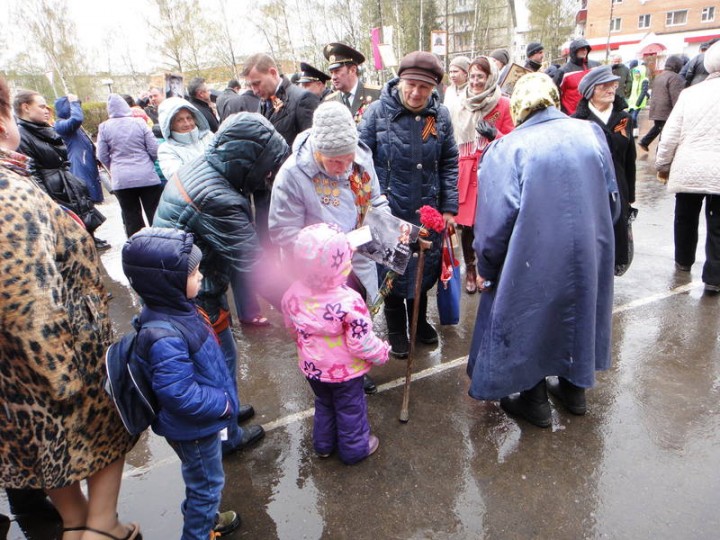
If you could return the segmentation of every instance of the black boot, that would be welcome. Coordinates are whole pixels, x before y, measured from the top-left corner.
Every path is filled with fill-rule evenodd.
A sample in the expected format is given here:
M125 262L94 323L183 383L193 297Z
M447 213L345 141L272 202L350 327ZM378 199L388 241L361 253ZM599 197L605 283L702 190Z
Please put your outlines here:
M431 324L427 320L427 293L422 293L420 299L416 337L417 340L424 344L431 345L438 343L438 336L437 332ZM411 320L414 301L408 298L407 302L408 320Z
M551 427L551 408L548 400L546 382L544 378L531 389L505 397L500 400L500 405L503 410L510 415L520 417L537 426L543 428Z
M388 332L388 339L391 349L391 353L394 357L402 359L407 357L409 353L409 345L406 312L403 299L393 297L389 295L385 300L384 309Z
M565 378L559 377L547 377L547 389L550 395L557 399L568 411L575 415L584 415L586 412L586 404L585 389L575 385Z

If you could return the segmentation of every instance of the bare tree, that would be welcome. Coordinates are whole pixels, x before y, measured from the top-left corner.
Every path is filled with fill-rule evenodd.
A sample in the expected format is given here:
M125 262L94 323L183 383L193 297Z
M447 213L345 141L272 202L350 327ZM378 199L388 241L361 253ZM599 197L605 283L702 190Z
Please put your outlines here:
M65 17L68 8L66 0L29 0L18 5L15 17L26 38L29 50L36 49L42 56L46 64L46 71L53 71L65 94L69 93L69 88L72 84L76 93L83 94L77 86L79 82L78 77L84 72L85 64L83 57L77 45L78 40L74 24Z
M185 33L188 29L183 27L184 18L183 11L180 7L184 4L183 0L153 0L158 12L157 18L148 20L148 26L155 33L160 52L167 61L166 65L171 69L182 73L187 52L187 45Z
M529 20L531 29L530 34L531 38L540 41L549 53L547 60L552 61L560 57L560 46L572 35L574 28L574 6L571 0L528 0Z
M214 41L214 49L215 55L221 63L229 67L233 78L237 78L239 73L238 68L238 59L232 37L227 9L227 0L217 0L218 6L217 18L215 17L214 22L219 34L220 39Z

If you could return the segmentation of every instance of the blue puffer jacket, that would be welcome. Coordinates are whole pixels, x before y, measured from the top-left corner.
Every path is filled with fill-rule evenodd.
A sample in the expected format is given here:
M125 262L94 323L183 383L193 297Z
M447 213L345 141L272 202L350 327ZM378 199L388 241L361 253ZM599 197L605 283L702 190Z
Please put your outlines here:
M432 206L441 212L456 214L458 210L457 178L458 174L458 154L448 109L440 103L438 96L433 93L425 109L419 113L414 113L405 108L400 101L398 86L400 80L396 78L387 83L381 94L380 100L372 103L364 114L359 127L361 140L367 144L373 152L375 169L380 183L381 191L387 196L393 215L419 225L418 209L424 205ZM441 235L433 235L433 248L427 251L423 277L423 290L428 291L435 283L439 275ZM393 294L410 298L414 296L414 286L416 259L412 258L404 275L396 279L393 288ZM427 126L428 135L423 141L423 131ZM430 128L434 119L435 129Z
M236 418L238 406L235 378L228 373L223 354L212 330L186 295L188 257L193 245L193 235L171 229L145 228L129 239L122 250L123 269L133 287L145 303L139 319L141 324L156 320L168 321L177 331L160 328L144 328L139 331L136 351L151 381L161 409L152 426L155 432L172 440L193 440L219 432Z
M249 196L272 179L289 152L288 144L266 119L255 113L238 113L223 124L203 156L181 167L165 186L153 223L157 227L175 228L192 232L203 254L201 268L204 278L198 301L213 323L217 321L221 309L229 310L225 295L233 266L242 272L251 272L258 258L260 246L252 220Z

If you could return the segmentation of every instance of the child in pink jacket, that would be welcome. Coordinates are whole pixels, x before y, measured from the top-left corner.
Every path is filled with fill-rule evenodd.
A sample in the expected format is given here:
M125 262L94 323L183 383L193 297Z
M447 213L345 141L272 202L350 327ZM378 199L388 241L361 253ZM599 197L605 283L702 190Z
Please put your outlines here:
M366 304L357 292L346 286L346 281L351 269L352 249L345 235L335 225L317 224L306 227L299 233L294 246L294 261L301 278L294 282L282 298L282 307L286 325L295 331L298 351L299 367L307 379L316 396L313 438L315 451L321 457L328 457L336 448L340 458L346 464L357 463L375 451L379 444L378 438L370 434L366 400L363 388L363 375L369 371L372 365L381 365L388 360L389 345L374 334L371 320Z

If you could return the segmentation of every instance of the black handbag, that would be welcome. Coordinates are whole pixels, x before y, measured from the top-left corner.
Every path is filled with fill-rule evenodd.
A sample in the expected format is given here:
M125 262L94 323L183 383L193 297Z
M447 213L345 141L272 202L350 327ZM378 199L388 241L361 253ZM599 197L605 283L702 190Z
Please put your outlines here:
M84 182L65 168L43 169L39 171L46 192L58 203L68 208L80 217L87 230L91 235L107 218L94 206Z

